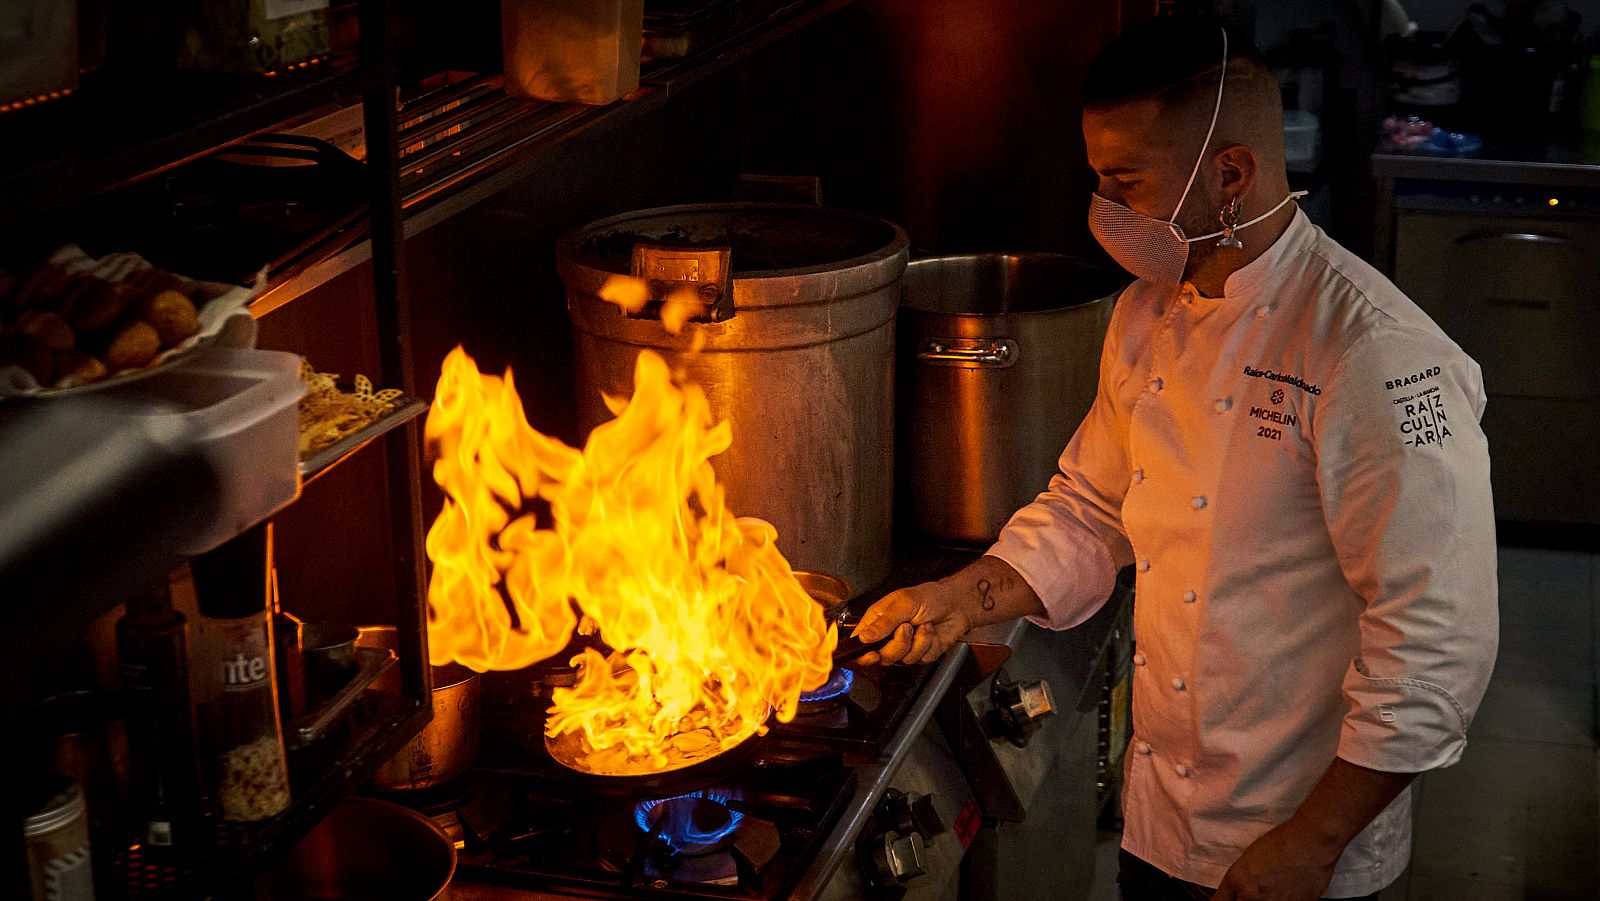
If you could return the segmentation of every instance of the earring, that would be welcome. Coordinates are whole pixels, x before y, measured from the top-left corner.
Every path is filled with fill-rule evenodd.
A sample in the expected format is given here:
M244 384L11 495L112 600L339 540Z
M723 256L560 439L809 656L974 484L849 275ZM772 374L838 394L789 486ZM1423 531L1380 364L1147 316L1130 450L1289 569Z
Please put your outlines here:
M1244 245L1235 235L1240 214L1240 207L1239 198L1236 196L1230 199L1228 206L1219 213L1219 219L1222 225L1222 235L1216 246L1224 248L1244 249Z

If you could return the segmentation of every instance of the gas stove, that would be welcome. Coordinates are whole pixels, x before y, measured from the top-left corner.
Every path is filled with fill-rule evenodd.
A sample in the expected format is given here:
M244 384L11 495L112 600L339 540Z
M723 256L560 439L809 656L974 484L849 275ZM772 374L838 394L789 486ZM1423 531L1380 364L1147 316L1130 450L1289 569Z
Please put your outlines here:
M547 662L516 673L484 674L480 753L469 778L399 800L433 817L458 843L460 863L450 894L458 901L562 901L573 898L706 898L802 901L952 901L957 898L1053 896L1092 866L1095 733L1076 726L1102 681L1101 660L1121 600L1072 631L1052 634L1021 622L980 629L934 664L920 667L850 666L803 699L792 722L776 724L745 753L743 745L722 754L693 781L663 779L626 794L596 783L553 761L543 747L543 717L551 690L573 678L571 671ZM962 561L929 554L925 567L898 572L891 584L905 585L940 577ZM1028 717L1063 711L1042 724L1017 722L1019 704L1008 693L1045 699L1042 712L1020 704ZM1087 858L1085 865L1060 843L1082 827ZM851 605L862 610L888 587Z
M486 676L483 713L484 739L475 771L461 782L398 799L434 818L459 843L459 871L464 878L506 887L620 898L647 896L758 899L788 897L859 788L858 768L877 760L918 696L933 668L924 667L840 667L822 687L802 695L796 716L789 723L775 723L750 754L698 781L649 780L636 791L619 791L615 785L597 786L553 761L543 747L543 715L550 687L561 683L565 674L550 669Z

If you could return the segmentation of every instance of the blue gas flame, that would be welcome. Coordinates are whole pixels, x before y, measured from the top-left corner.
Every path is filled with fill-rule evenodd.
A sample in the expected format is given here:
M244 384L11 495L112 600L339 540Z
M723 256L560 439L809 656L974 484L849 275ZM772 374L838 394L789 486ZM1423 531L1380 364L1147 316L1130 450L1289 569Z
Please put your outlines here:
M801 693L798 699L802 702L812 702L823 701L838 697L847 693L852 686L855 676L854 671L844 668L837 668L824 685L813 690Z
M682 799L706 799L729 809L726 823L708 832L692 821L693 805L674 805L665 809L662 814L667 820L657 834L673 848L690 849L715 845L735 832L744 818L744 814L731 809L730 803L738 799L736 791L720 788L711 788L665 798L641 801L634 808L635 821L640 830L648 832L655 826L655 812L665 804Z

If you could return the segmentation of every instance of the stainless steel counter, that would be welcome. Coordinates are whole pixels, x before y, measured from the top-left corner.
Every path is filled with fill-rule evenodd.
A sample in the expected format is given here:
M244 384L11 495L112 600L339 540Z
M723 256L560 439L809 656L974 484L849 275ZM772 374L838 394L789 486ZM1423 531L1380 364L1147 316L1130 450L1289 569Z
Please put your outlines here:
M1600 134L1557 138L1520 144L1488 144L1480 150L1469 154L1453 155L1418 152L1377 152L1372 157L1372 174L1379 179L1420 179L1570 187L1600 187Z

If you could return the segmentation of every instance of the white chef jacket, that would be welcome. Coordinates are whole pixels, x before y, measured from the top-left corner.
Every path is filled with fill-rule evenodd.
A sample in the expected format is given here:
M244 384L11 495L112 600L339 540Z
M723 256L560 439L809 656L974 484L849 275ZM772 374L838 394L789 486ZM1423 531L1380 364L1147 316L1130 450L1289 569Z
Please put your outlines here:
M1418 772L1453 764L1464 751L1466 730L1485 690L1497 645L1496 553L1486 441L1478 424L1485 402L1479 367L1398 289L1298 213L1269 251L1228 277L1221 299L1140 280L1122 293L1105 340L1097 399L1065 451L1046 492L1014 515L989 553L1010 563L1038 593L1047 611L1037 624L1060 630L1082 623L1105 601L1120 566L1137 566L1132 739L1126 762L1124 848L1177 878L1215 887L1247 845L1294 813L1335 757L1383 772ZM1344 897L1375 893L1401 874L1410 854L1410 793L1407 789L1345 849L1325 896Z

